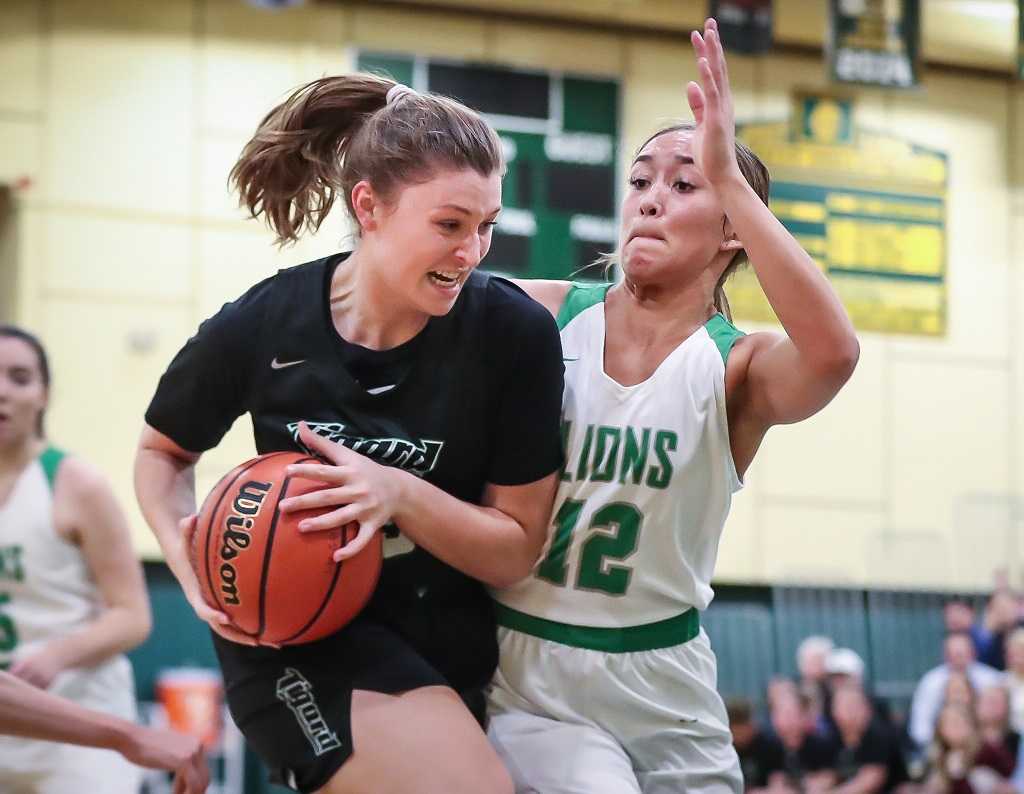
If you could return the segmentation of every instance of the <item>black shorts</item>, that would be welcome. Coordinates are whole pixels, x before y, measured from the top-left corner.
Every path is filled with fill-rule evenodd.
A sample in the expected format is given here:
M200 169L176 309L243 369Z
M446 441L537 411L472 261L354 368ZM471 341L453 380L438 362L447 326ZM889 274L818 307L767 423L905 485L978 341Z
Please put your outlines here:
M323 787L352 754L351 709L352 692L357 689L392 694L427 686L451 684L392 628L366 617L359 617L342 631L316 642L276 649L238 645L212 635L224 676L230 714L251 747L269 768L273 781L301 792L313 792ZM480 724L484 725L485 701L482 689L459 693Z

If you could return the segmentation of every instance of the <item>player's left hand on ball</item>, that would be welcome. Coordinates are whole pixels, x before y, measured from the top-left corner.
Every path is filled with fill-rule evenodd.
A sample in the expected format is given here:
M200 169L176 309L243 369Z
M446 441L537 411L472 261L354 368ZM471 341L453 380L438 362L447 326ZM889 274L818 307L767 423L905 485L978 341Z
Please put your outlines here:
M26 658L15 662L8 670L11 674L32 685L44 690L48 689L58 674L62 671L62 667L55 658L56 654L47 652L44 650Z
M307 449L329 462L324 464L309 463L295 464L288 467L287 474L325 483L329 487L313 492L282 500L280 507L283 512L338 507L319 516L303 519L299 524L300 531L307 532L340 528L353 521L358 522L360 528L357 537L333 554L336 561L355 555L367 545L375 533L392 519L400 497L399 470L378 464L365 456L312 432L303 422L299 428L299 438Z

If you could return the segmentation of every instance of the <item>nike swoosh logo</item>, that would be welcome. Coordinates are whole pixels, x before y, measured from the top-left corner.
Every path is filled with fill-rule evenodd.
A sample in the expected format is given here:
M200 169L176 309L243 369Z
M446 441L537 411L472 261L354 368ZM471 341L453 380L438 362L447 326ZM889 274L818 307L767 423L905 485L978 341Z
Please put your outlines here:
M307 360L303 359L283 362L281 362L275 357L271 363L271 368L275 370L283 369L289 367L303 363Z

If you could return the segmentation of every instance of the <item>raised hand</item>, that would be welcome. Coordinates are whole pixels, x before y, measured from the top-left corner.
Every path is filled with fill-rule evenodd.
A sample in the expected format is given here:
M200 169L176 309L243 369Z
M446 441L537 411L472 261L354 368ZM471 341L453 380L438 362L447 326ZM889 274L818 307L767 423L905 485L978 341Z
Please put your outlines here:
M306 448L334 465L306 463L290 465L287 474L325 483L330 487L280 501L280 508L283 512L334 507L338 508L317 517L304 519L299 524L299 531L320 531L342 527L352 521L359 522L357 537L335 552L333 558L338 561L355 555L367 545L378 530L390 521L401 497L401 477L407 475L395 468L381 465L355 451L312 432L305 423L300 423L299 437Z
M740 176L735 153L735 127L734 112L725 57L715 20L710 18L705 23L703 34L696 30L690 34L695 53L700 84L691 80L686 87L687 98L697 126L690 141L695 163L712 187L716 184Z

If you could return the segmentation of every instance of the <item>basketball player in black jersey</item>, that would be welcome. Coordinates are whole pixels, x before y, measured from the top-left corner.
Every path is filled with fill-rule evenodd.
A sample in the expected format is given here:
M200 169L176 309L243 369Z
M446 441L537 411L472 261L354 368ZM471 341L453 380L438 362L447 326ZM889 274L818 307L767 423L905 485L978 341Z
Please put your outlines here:
M299 791L443 794L512 792L511 781L478 725L483 709L482 691L497 664L494 619L484 585L507 585L527 575L543 544L561 456L559 432L562 365L558 333L550 314L509 282L473 272L489 247L494 219L500 207L501 145L492 128L471 110L449 99L416 93L386 79L356 75L321 79L303 87L266 117L232 172L249 211L264 215L282 242L294 240L304 227L317 228L340 193L359 229L356 249L283 271L255 286L203 323L169 366L149 407L136 462L136 490L144 513L195 612L212 626L234 720L278 780ZM319 642L276 649L241 644L251 640L227 627L227 617L203 602L186 551L195 513L194 467L202 452L216 445L236 417L250 413L258 452L307 449L332 462L313 472L332 486L323 498L337 509L300 527L314 531L357 519L361 527L357 548L383 528L386 558L378 588L363 613L338 633Z

